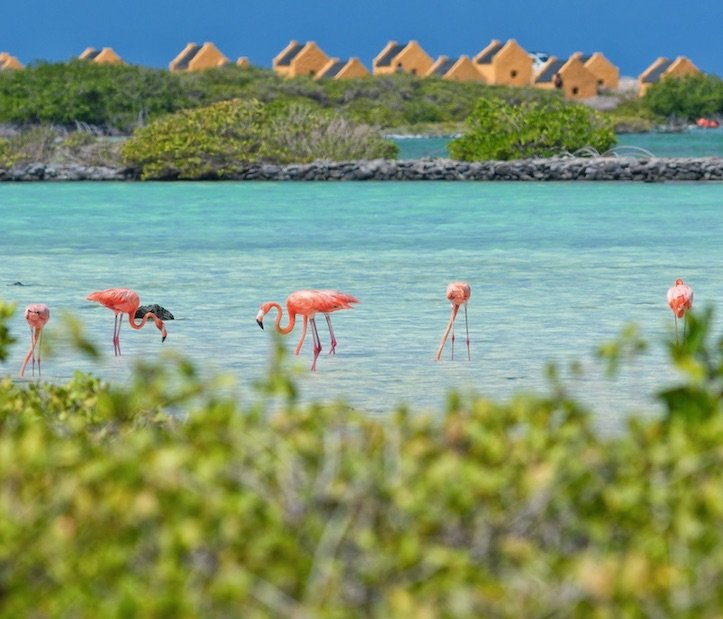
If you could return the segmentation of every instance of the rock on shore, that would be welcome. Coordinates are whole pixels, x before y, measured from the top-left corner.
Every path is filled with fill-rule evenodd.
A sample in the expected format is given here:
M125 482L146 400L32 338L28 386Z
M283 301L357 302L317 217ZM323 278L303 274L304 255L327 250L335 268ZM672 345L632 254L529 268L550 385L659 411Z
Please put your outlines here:
M0 168L0 181L20 181L24 182L39 181L121 181L135 179L135 174L133 170L126 168L114 168L102 166L91 166L79 164L54 164L35 163L19 166L15 166L9 169Z
M376 160L341 162L319 161L307 164L276 165L272 164L255 164L240 167L224 180L289 181L341 181L382 180L515 181L636 181L651 182L674 181L723 181L723 157L689 158L626 158L616 157L576 158L566 157L507 161L463 162L447 159L393 160ZM137 172L131 169L82 166L75 164L66 166L37 164L0 169L0 181L125 181L138 180Z

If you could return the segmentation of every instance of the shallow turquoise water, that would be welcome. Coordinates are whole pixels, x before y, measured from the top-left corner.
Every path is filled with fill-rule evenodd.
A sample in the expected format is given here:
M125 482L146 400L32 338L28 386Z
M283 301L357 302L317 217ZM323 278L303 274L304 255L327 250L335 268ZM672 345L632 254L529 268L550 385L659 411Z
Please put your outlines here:
M694 287L698 307L723 301L723 184L389 182L379 183L131 183L1 184L0 297L17 303L44 302L52 308L51 326L64 311L80 317L88 334L109 354L98 366L60 345L58 355L43 362L46 377L64 381L76 370L91 371L111 380L125 380L133 361L173 349L189 356L208 373L230 371L246 395L251 381L262 376L272 349L271 330L260 331L254 320L260 304L301 288L335 288L356 295L362 302L352 310L333 314L338 346L334 358L322 353L316 374L310 374L311 340L309 336L299 359L301 392L304 400L343 398L352 406L381 416L403 401L425 409L440 410L450 389L472 391L503 400L518 390L543 391L545 363L580 361L585 375L566 378L585 403L594 403L600 424L616 428L631 410L656 410L649 395L675 375L667 368L662 340L672 333L673 318L664 301L667 288L680 276ZM84 300L89 292L113 286L134 287L144 303L159 303L175 313L165 345L152 325L137 333L125 325L121 335L124 357L112 357L112 312ZM472 287L469 315L472 361L458 358L435 363L434 354L450 313L444 293L449 280L466 279ZM651 343L651 348L616 380L605 379L592 351L633 321ZM11 325L21 340L0 372L16 375L28 342L27 329L19 311ZM319 325L323 346L328 350L328 334L322 319ZM292 350L299 336L298 329L284 340Z

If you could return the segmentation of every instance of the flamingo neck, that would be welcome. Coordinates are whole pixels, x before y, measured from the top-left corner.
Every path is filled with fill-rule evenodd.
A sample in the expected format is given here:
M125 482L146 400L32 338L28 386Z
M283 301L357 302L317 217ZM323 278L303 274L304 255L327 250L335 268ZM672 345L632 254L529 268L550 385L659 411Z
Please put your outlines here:
M129 323L132 328L136 330L140 330L146 323L149 319L153 319L156 323L160 320L153 312L149 312L144 315L140 323L136 324L134 314L128 312Z
M296 313L291 310L287 307L288 315L288 324L283 328L280 323L282 319L283 311L282 307L277 303L272 303L270 307L276 308L277 314L275 321L275 327L278 332L285 335L290 333L293 329L295 325Z

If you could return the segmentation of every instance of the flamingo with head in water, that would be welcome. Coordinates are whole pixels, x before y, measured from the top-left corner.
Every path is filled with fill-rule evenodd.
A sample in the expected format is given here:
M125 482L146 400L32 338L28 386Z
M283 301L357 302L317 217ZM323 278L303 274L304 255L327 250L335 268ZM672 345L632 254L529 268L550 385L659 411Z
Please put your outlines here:
M436 356L436 360L439 361L448 336L451 330L451 336L452 344L451 348L452 360L454 357L454 346L455 338L453 325L459 311L460 306L464 306L466 334L466 341L469 361L471 358L469 333L467 315L467 303L471 295L471 290L470 286L467 282L459 281L449 283L446 292L446 296L452 307L451 314L447 327L442 337Z
M286 326L282 328L281 323L283 311L279 303L273 302L266 302L261 305L256 318L258 324L263 330L263 320L266 314L272 309L276 309L275 329L282 334L288 334L294 329L297 314L303 316L303 322L302 333L295 351L296 356L300 353L305 337L307 329L307 323L311 323L312 336L314 345L313 350L314 355L311 370L315 372L317 359L322 348L315 320L316 313L324 314L329 330L331 339L331 348L328 354L335 354L336 340L331 323L330 313L344 309L349 309L358 301L354 296L334 290L300 290L292 293L286 299L288 322Z
M676 342L678 342L678 318L684 318L684 339L685 337L687 312L692 309L693 301L693 293L692 288L679 278L675 282L674 286L670 287L667 293L667 302L674 314L675 319L676 337Z
M25 309L24 316L30 328L31 336L31 343L19 373L20 377L23 377L28 362L32 357L32 372L34 377L36 360L35 351L36 345L38 349L37 358L38 375L40 376L41 372L41 360L42 338L43 329L49 320L50 314L48 306L39 303L28 305Z
M113 338L114 352L117 357L121 355L119 336L122 319L121 314L127 314L129 323L133 329L140 330L151 318L162 335L161 342L165 341L167 334L163 321L152 312L147 312L142 318L140 323L135 323L135 313L140 304L139 296L135 291L125 288L110 288L105 290L94 292L87 296L87 300L98 302L113 311L115 315Z

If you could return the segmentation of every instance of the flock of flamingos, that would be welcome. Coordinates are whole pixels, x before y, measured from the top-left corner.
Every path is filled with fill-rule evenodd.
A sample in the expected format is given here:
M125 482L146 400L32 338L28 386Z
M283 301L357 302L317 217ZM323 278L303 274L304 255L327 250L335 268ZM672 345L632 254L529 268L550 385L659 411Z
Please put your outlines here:
M323 314L327 323L331 340L330 354L334 354L337 343L332 326L330 314L338 310L349 309L358 301L354 296L334 290L300 290L292 293L286 298L287 326L281 327L283 309L278 302L267 302L262 304L256 317L257 324L263 329L263 319L272 309L276 309L275 328L279 333L286 335L294 329L297 315L303 316L302 333L294 353L299 356L310 322L313 342L313 361L310 369L315 372L317 360L322 348L315 320L317 312ZM167 334L163 321L153 312L146 312L138 323L134 317L140 305L139 295L135 291L125 288L111 288L89 294L87 300L100 303L114 312L115 317L113 337L114 355L120 356L120 330L123 319L122 314L127 314L130 325L134 330L139 330L151 319L161 333L161 342L165 341ZM32 372L34 377L36 364L40 376L42 332L50 317L48 305L37 303L25 307L24 316L30 328L31 344L22 364L19 375L23 378L28 361L32 360ZM459 281L448 284L446 296L451 305L451 314L436 354L436 361L440 360L447 339L451 332L452 360L454 357L454 323L460 308L464 307L467 355L471 360L469 332L467 317L467 303L471 295L470 285L466 282ZM684 318L688 310L692 309L693 291L682 279L676 279L675 284L667 291L667 302L675 317L676 339L678 338L678 318Z

